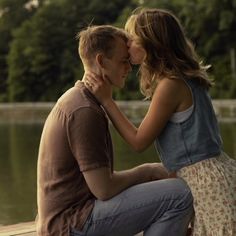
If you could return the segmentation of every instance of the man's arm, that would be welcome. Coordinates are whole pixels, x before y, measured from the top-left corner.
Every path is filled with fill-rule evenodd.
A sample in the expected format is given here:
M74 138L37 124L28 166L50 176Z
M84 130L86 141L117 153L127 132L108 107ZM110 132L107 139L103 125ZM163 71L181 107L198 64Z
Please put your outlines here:
M164 167L159 163L147 163L142 165L141 165L131 169L117 172L111 173L110 169L106 167L99 168L83 172L83 174L91 192L94 194L97 199L102 200L107 200L111 198L127 188L134 185L154 180L168 178L168 174Z
M100 200L105 200L114 196L130 186L149 181L163 178L167 178L168 174L162 165L157 163L148 164L144 164L129 170L114 172L111 171L110 163L110 159L111 152L108 152L107 145L107 124L102 115L98 114L98 112L90 108L84 108L77 111L72 118L68 125L68 137L72 152L78 163L81 171L91 192Z

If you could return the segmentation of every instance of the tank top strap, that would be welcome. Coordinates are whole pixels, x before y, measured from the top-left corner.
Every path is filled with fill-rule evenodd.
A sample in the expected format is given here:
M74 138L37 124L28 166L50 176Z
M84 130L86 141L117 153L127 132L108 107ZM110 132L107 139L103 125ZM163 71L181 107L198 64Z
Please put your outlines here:
M194 90L194 88L198 86L198 82L196 80L185 78L183 78L183 79L187 85L192 89L190 90Z

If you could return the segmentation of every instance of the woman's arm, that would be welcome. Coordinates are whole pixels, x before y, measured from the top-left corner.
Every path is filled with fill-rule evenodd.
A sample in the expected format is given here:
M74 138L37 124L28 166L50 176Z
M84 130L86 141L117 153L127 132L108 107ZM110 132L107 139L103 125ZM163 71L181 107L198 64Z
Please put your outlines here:
M160 81L155 91L151 102L148 111L143 120L138 128L133 125L122 112L114 101L111 96L111 85L109 85L109 81L98 78L93 78L89 77L89 83L91 82L94 86L89 87L90 91L94 94L101 103L107 112L109 117L113 124L120 134L131 146L136 151L140 152L146 149L162 131L170 117L175 111L180 102L180 100L177 95L178 93L178 83L174 80L168 79L164 79Z

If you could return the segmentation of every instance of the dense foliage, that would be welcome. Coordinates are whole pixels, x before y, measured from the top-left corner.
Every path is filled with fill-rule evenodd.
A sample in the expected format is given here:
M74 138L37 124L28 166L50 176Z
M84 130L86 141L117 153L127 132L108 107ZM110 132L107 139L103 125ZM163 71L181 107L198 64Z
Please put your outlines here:
M194 42L197 51L206 64L211 64L210 76L215 80L216 85L212 90L212 97L217 98L236 98L236 73L235 69L236 39L236 0L212 0L208 1L200 0L115 0L92 0L88 1L84 0L0 0L0 102L31 101L54 101L66 90L73 85L76 80L81 78L83 70L77 51L76 33L82 28L91 24L111 24L122 27L130 13L138 6L167 8L174 12L181 20L186 30L188 36ZM115 98L120 99L135 99L142 98L139 90L137 74L138 68L134 68L128 79L124 89L115 91Z

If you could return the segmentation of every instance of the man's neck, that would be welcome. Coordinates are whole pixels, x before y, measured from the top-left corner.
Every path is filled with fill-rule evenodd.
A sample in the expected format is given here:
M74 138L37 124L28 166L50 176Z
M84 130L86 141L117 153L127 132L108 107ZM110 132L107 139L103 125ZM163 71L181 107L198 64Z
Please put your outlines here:
M84 81L85 75L85 74L91 72L89 73L93 73L99 76L103 75L102 74L99 68L95 67L92 67L84 66L84 75L82 81Z
M96 74L100 76L102 74L100 68L99 68L95 66L84 66L84 72L86 73L87 72L91 72Z

